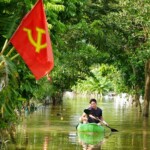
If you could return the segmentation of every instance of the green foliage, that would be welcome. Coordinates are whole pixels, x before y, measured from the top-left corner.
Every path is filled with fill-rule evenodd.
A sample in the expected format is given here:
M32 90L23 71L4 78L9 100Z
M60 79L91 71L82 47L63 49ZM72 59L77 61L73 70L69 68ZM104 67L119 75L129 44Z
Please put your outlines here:
M6 127L5 125L9 126L9 123L16 121L16 116L14 112L14 110L17 106L19 102L17 100L18 94L16 90L17 90L18 86L17 87L16 72L16 68L14 64L6 57L2 55L0 57L0 63L1 61L0 68L0 86L1 84L0 93L0 112L0 117L1 123L0 128L2 128Z
M70 0L43 0L44 4L53 47L55 66L49 77L52 79L48 80L46 77L36 82L33 76L24 63L19 57L14 61L15 65L6 56L10 50L11 46L8 47L3 54L0 54L0 74L2 89L0 92L0 100L1 116L8 119L13 112L14 108L19 107L24 99L30 100L33 97L37 99L42 99L48 96L56 97L60 93L66 90L72 90L71 87L77 84L77 88L81 91L104 93L111 90L123 92L133 91L138 86L140 90L143 90L144 80L144 62L149 59L150 55L149 27L150 27L149 16L150 5L148 0L131 1L108 0L110 1L102 0ZM13 33L16 29L24 15L30 10L37 0L2 0L0 4L0 49L2 49L5 40L10 38ZM12 52L11 58L17 52ZM1 123L5 123L4 119Z
M53 95L55 91L52 85L52 82L50 78L49 80L46 78L42 78L42 79L36 82L37 88L32 89L34 90L33 93L33 97L37 99L38 100L44 101L43 100L44 98L45 100L46 96L52 96Z
M119 5L122 7L122 11L118 13L111 13L109 17L109 18L113 18L113 23L110 19L110 23L114 24L116 29L120 29L121 30L116 30L115 36L118 37L119 44L120 46L117 51L118 54L113 56L117 59L114 60L117 60L116 65L121 71L123 75L123 78L126 84L129 88L131 90L135 90L133 89L137 86L141 89L143 89L144 81L144 67L146 59L149 59L149 46L148 48L149 42L149 38L148 40L149 34L149 29L150 23L149 25L148 19L150 15L148 9L150 9L150 6L147 0L144 1L131 1L133 2L125 1L120 1Z
M76 86L72 86L74 87L72 89L78 92L84 92L91 93L104 94L110 92L108 91L112 91L119 92L121 88L119 85L121 82L121 77L119 71L118 72L114 66L110 66L102 64L101 66L97 65L98 66L94 65L91 68L91 76L86 76L86 79L84 80L79 80ZM123 86L123 83L122 84Z

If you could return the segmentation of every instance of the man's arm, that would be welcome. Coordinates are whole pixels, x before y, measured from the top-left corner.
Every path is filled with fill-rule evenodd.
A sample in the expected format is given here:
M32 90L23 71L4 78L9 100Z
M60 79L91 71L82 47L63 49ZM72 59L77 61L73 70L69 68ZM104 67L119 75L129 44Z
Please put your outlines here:
M108 126L108 123L104 121L103 117L101 115L101 119L90 114L89 117L93 119L97 120L101 122L105 125Z

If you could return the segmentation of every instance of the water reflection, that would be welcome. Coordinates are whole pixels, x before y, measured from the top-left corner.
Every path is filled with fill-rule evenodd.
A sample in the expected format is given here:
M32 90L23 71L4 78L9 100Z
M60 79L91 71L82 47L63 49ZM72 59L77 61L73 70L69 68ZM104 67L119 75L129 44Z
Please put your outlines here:
M8 150L101 150L114 150L118 149L123 150L136 150L134 149L143 150L150 150L150 127L149 129L150 122L150 118L143 118L141 114L135 108L131 107L122 107L118 105L116 109L116 104L113 100L107 101L103 100L98 102L98 104L103 110L105 116L104 116L111 127L115 128L120 131L117 133L113 133L110 137L110 129L107 128L108 132L108 137L106 134L102 140L97 141L94 139L90 143L82 139L82 134L81 136L77 134L75 126L78 124L78 119L87 105L89 99L85 99L77 98L79 99L65 100L62 105L51 107L53 106L43 107L36 112L25 118L23 122L18 126L17 131L15 137L15 142L8 145Z
M44 139L43 150L48 150L49 137L47 136L45 136Z
M84 143L82 144L83 150L101 150L101 144L93 145L88 144Z
M81 133L79 131L78 136L78 138L79 142L88 144L95 145L102 141L103 141L104 137L104 135L102 134L98 134L94 133L96 134Z
M69 142L76 144L76 142L77 134L74 132L70 132L69 135Z
M105 131L106 132L82 132L78 131L77 134L79 144L82 145L82 149L85 150L100 150L103 144L107 142L106 141L110 138L110 136L113 134L110 129L106 128Z
M9 146L12 148L12 147L16 150L26 150L29 142L29 138L27 130L27 126L25 122L22 126L20 125L19 124L18 129L19 133L17 133L16 137L16 141L15 141L14 145ZM19 135L19 138L17 138L18 137Z
M147 149L147 145L149 145L150 144L149 140L150 136L148 132L147 132L149 125L149 123L148 118L144 118L143 123L143 130L144 128L143 133L143 149Z
M80 135L78 135L78 139L81 146L82 144L82 149L85 150L101 150L102 149L102 145L107 141L111 134L108 134L110 135L103 137L105 136L101 137L103 136L100 137L99 135L99 137L95 135L89 135L88 139L87 141L87 137L85 138L84 136L84 139L80 137L82 136ZM87 134L86 136L88 136Z

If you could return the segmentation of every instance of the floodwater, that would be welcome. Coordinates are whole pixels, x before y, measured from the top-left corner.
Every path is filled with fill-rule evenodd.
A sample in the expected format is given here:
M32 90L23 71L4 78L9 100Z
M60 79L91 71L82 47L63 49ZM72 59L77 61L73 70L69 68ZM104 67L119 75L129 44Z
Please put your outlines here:
M103 109L103 116L108 123L110 127L117 129L120 132L111 133L110 129L106 128L106 133L103 139L95 144L89 143L80 139L76 131L76 126L78 123L78 119L82 113L84 109L88 107L89 103L89 99L75 98L77 99L68 99L64 100L63 104L56 106L50 106L42 107L35 112L29 116L18 126L17 131L15 142L7 145L7 150L150 150L150 118L143 118L141 113L135 107L120 103L114 99L106 100L98 100L98 106ZM96 140L99 138L96 134L95 137L97 136Z

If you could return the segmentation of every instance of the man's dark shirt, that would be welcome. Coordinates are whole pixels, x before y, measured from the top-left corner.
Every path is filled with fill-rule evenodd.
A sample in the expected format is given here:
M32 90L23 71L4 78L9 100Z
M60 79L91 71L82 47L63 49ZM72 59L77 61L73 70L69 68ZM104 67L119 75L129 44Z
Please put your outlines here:
M95 117L98 117L100 120L102 116L102 111L98 106L97 109L94 109L90 107L88 108L91 112L89 113ZM98 123L100 121L90 118L92 117L88 117L88 122L91 123Z

